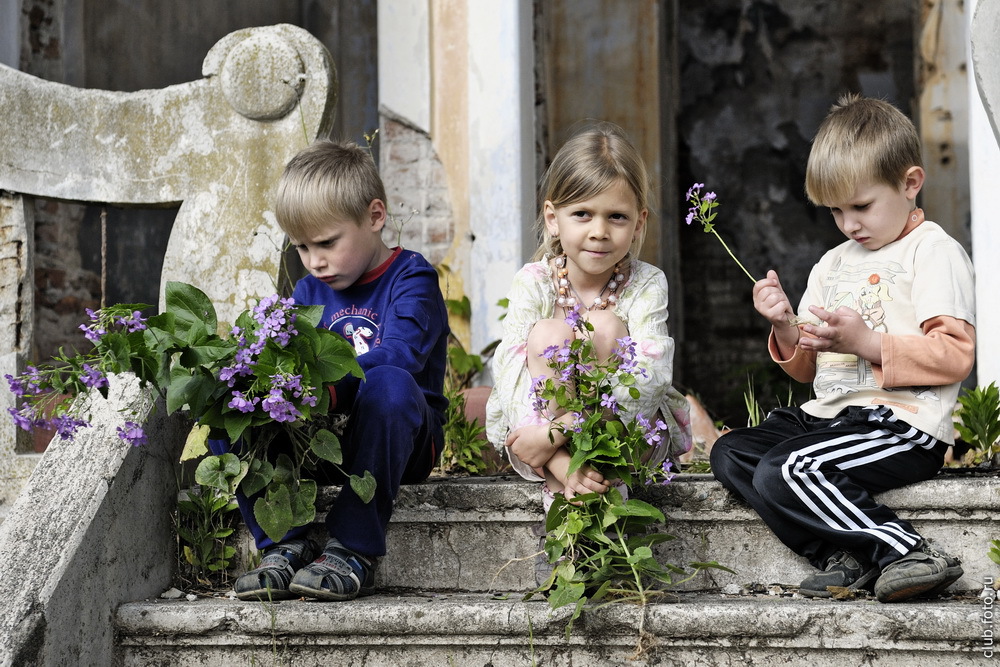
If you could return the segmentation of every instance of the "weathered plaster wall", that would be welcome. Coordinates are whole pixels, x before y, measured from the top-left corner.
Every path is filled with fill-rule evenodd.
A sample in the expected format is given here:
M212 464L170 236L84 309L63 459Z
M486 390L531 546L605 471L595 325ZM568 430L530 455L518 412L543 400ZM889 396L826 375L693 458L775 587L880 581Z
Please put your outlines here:
M376 107L378 74L375 64L375 0L278 0L274 2L205 3L195 0L165 3L122 0L0 0L0 7L17 17L15 47L19 45L19 69L41 78L82 87L122 91L160 88L199 79L205 54L219 38L239 28L284 23L302 26L321 39L335 57L340 92L332 135L360 141L379 125ZM61 346L77 346L81 341L77 329L86 308L100 305L101 261L100 208L52 200L38 202L36 290L38 299L35 358L48 358ZM107 302L156 302L161 266L176 209L166 209L108 208Z
M801 2L797 0L708 0L698 4L681 3L679 24L681 95L679 115L681 192L695 180L717 192L721 203L716 228L756 278L773 267L795 303L802 294L809 269L823 251L842 240L828 213L810 206L804 194L804 171L811 139L830 105L844 92L853 91L888 98L909 114L914 96L914 2ZM764 346L768 328L751 306L750 283L714 238L693 227L680 233L686 336L676 353L683 385L702 395L717 417L738 426L746 417L742 396L748 373L753 375L761 402L773 406L788 399L788 383L770 363Z

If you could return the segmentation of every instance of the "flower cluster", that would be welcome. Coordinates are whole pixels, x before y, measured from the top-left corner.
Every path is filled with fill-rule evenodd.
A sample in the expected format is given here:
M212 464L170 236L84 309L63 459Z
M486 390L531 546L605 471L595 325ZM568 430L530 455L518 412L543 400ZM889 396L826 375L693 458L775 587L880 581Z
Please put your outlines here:
M671 537L654 529L666 519L660 510L633 495L648 487L668 484L676 475L670 460L665 458L669 429L662 419L637 412L641 396L639 379L647 376L637 357L637 343L628 336L618 339L609 360L597 359L591 338L594 328L575 309L566 319L578 335L559 346L548 347L541 355L547 362L551 373L531 379L532 404L536 412L566 436L566 447L571 456L569 474L587 465L601 473L605 479L617 481L604 494L579 494L569 500L557 495L546 517L545 554L554 571L538 591L547 593L551 608L575 605L571 621L579 617L587 602L607 597L645 601L656 594L656 586L670 583L686 570L673 565L662 565L654 558L652 546ZM693 564L695 571L713 564Z
M740 268L752 282L757 282L736 256L714 228L713 222L717 214L715 210L718 206L717 196L715 192L708 192L702 195L701 190L705 187L703 183L694 183L688 190L685 197L690 206L685 221L689 226L696 221L702 224L704 232L713 234L719 241L733 260L738 264Z
M5 376L21 406L8 410L16 425L26 430L49 427L68 440L87 423L75 411L74 397L92 390L107 396L109 374L130 372L164 396L168 413L185 412L195 423L185 449L185 458L204 457L195 476L198 483L226 488L237 485L249 496L264 489L263 510L254 509L266 531L277 540L293 526L312 519L315 513L309 502L290 503L298 488L316 484L299 476L302 469L310 470L321 459L338 466L342 460L338 438L326 428L330 394L324 389L349 374L364 377L351 345L339 335L320 326L323 306L303 306L276 295L266 297L238 317L227 338L219 335L215 309L205 293L186 283L172 282L166 286L164 313L144 318L145 304L121 304L86 313L90 321L79 327L94 349L86 353L59 357L49 366L28 366L21 376ZM217 456L206 456L208 435L239 444L243 461L229 467ZM266 445L281 433L292 445L293 456L278 469L267 460ZM148 443L143 425L130 418L116 430L119 438L135 446ZM374 494L373 478L350 475L351 486L365 500Z
M79 429L91 426L88 422L72 412L72 404L67 398L90 389L106 391L108 386L107 368L120 365L116 351L121 340L131 334L141 335L146 328L146 321L134 304L114 306L97 311L85 309L90 322L79 327L85 338L95 346L95 351L89 355L78 355L74 357L58 356L55 364L47 367L28 366L21 376L5 375L10 391L20 400L20 408L7 408L15 424L24 430L48 429L54 431L63 440L71 440ZM146 441L141 427L137 426L121 439L137 444Z

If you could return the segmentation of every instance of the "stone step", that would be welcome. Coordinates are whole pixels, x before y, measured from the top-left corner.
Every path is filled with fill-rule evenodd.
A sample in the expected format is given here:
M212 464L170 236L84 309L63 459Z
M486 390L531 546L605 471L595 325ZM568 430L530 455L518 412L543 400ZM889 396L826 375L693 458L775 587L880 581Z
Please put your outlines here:
M536 531L543 521L538 485L510 476L476 478L433 478L425 483L402 487L388 535L388 553L379 565L377 586L399 590L484 592L493 590L526 591L535 588L534 555L540 548ZM661 508L668 518L664 530L677 538L656 548L660 559L682 566L693 561L715 560L735 571L707 570L682 586L691 591L757 584L795 585L813 569L779 542L753 511L738 502L709 475L682 475L669 485L651 490L644 498ZM1000 576L1000 568L987 557L990 540L1000 537L993 518L1000 514L1000 488L995 477L966 477L943 473L932 480L882 494L878 497L942 548L962 559L965 575L954 588L981 591L985 578ZM318 514L321 518L336 489L325 489ZM313 525L313 537L322 542L326 538L321 519Z
M116 613L117 648L116 663L125 667L154 665L189 666L299 665L436 666L538 665L584 667L623 664L697 665L780 664L839 666L852 664L932 667L977 663L992 655L992 639L984 637L986 607L976 597L885 605L869 601L810 600L788 597L681 593L676 603L612 604L584 614L566 635L567 609L551 612L545 600L524 601L520 595L449 594L431 592L401 595L384 592L348 603L289 601L272 604L212 598L192 602L159 600L123 604ZM645 639L646 651L636 655L640 635Z

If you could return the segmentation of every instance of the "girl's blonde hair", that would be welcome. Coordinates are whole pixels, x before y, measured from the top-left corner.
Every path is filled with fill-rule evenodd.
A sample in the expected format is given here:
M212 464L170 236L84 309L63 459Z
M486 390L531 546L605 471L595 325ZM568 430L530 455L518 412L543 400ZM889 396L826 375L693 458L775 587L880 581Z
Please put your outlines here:
M535 224L539 247L532 260L537 261L547 255L558 256L563 252L559 239L551 236L546 227L544 217L544 202L549 200L556 209L596 196L619 181L623 182L635 194L638 211L648 210L649 186L648 174L643 160L620 127L610 122L601 122L575 135L560 148L544 175L539 188L540 208ZM630 251L633 257L637 257L644 241L647 222L633 240Z
M376 199L386 202L385 188L370 153L353 142L339 143L324 139L315 142L298 153L286 166L279 182L275 205L275 213L279 226L291 239L302 240L324 234L332 222L352 221L360 225L367 218L370 205Z
M807 163L805 187L808 198L817 206L827 206L850 200L858 186L866 184L883 184L898 188L905 180L907 171L914 166L922 166L921 149L919 136L911 120L894 106L886 101L849 94L840 98L821 125L814 140Z

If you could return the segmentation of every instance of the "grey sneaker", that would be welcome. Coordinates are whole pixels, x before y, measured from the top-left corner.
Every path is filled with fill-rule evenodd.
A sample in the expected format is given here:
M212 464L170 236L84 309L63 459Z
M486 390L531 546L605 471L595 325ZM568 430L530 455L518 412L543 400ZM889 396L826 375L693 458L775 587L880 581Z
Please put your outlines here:
M925 541L920 547L898 560L886 566L875 585L875 593L880 602L897 602L920 596L932 597L941 593L965 574L958 559L931 547Z
M810 597L832 597L828 587L838 587L850 590L870 589L872 583L879 574L878 568L864 565L851 553L844 551L837 551L827 559L824 569L809 576L800 584L798 592L802 595Z

